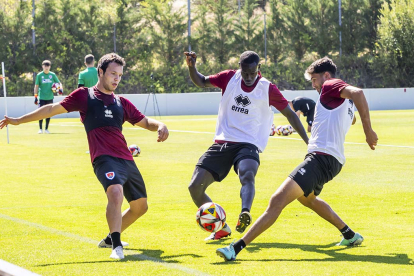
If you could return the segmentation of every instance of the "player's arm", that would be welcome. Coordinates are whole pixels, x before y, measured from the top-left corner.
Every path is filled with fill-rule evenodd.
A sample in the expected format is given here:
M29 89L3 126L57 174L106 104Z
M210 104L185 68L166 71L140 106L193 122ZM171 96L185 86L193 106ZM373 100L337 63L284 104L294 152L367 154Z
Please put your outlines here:
M301 122L295 112L291 109L289 105L288 105L282 110L279 111L288 119L288 120L290 124L294 128L304 141L307 145L308 143L308 137L302 123Z
M196 64L196 57L197 59L196 53L192 52L184 52L184 53L186 57L186 61L191 79L196 86L201 88L208 87L216 87L211 84L211 83L208 77L206 77L197 71L195 64Z
M30 113L24 115L20 117L16 118L5 116L4 115L4 119L0 121L0 129L10 124L13 125L17 125L33 121L37 121L45 118L49 118L55 115L57 115L63 113L67 113L67 110L59 103L53 103L55 104L46 105Z
M158 137L157 142L161 142L165 141L168 137L169 136L169 132L165 124L154 119L148 118L149 117L145 117L137 123L135 125L151 131L157 131L158 133Z
M82 77L82 73L79 74L78 83L78 88L83 87L85 83Z
M354 102L356 107L358 110L363 127L366 137L366 141L372 150L374 150L378 140L377 134L373 130L371 124L368 104L362 89L356 87L350 86L346 86L348 87L343 88L341 92L341 97L346 99L350 99Z
M38 95L39 85L36 84L34 88L34 98L35 96L34 104L37 105L38 103Z

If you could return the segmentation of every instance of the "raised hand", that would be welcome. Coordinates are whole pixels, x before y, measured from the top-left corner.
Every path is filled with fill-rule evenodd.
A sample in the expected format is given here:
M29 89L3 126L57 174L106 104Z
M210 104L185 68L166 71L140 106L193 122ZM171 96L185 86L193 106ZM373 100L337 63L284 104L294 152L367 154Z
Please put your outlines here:
M190 67L195 67L196 61L197 56L195 52L184 52L185 56L186 54L186 58L187 66Z

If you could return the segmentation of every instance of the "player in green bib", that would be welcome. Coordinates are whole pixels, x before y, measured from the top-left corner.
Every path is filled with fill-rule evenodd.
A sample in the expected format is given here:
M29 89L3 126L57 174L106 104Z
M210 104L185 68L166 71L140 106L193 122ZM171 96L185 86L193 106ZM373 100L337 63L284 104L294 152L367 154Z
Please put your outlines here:
M94 66L95 60L94 61L94 56L91 54L85 56L85 64L87 68L81 72L80 72L78 80L78 88L81 87L87 87L89 88L95 86L98 81L98 74L97 70Z
M35 104L41 107L45 105L53 103L54 95L52 89L52 85L55 83L59 83L60 88L63 89L63 87L56 75L56 74L50 71L51 66L51 62L48 60L43 60L42 65L43 71L37 74L35 84L34 90L35 100ZM50 122L50 118L46 119L45 133L50 134L48 127ZM39 129L38 134L43 134L42 126L43 120L39 120Z

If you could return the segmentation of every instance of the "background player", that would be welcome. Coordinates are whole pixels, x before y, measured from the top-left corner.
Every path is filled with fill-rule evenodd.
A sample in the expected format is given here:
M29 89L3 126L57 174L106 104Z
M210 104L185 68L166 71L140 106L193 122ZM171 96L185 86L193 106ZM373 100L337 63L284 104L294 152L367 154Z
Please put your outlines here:
M91 54L89 54L85 56L85 62L84 62L87 67L86 69L80 72L78 80L78 88L84 86L88 88L93 87L98 81L98 74L97 70L94 66L95 60L94 61L94 56Z
M55 73L50 71L51 67L51 62L48 60L43 60L42 65L43 71L37 74L36 78L35 83L34 91L35 99L34 103L40 107L49 104L53 103L54 95L52 89L53 83L60 83L61 92L63 91L63 87ZM46 118L45 133L50 134L48 128L50 121L50 117ZM42 118L39 122L39 129L38 134L42 134L43 132L42 126L43 120Z
M257 53L248 50L240 55L239 70L227 70L207 77L198 72L195 65L197 56L194 52L185 52L187 64L192 81L199 87L218 87L222 89L222 98L220 104L214 140L214 144L200 157L193 174L189 187L190 194L194 202L198 207L207 202L212 201L205 191L210 184L216 181L221 182L227 175L233 166L240 179L241 187L240 195L242 202L241 210L236 227L237 232L243 233L252 220L250 213L255 193L255 177L260 163L259 152L263 152L267 144L269 136L269 130L273 122L273 113L270 106L274 106L284 115L307 144L308 138L302 124L297 116L290 108L287 101L280 92L276 86L260 75L260 59ZM224 229L212 234L206 240L214 240L229 236L232 231L226 223Z
M297 97L290 101L289 100L289 104L292 110L294 110L298 116L299 118L301 113L306 117L306 120L308 124L307 131L309 132L311 131L312 123L314 119L314 112L316 103L311 99L306 97Z
M303 205L310 208L323 218L339 229L344 237L338 245L352 246L361 244L364 240L361 235L352 231L331 208L327 203L318 197L325 183L333 179L340 171L345 162L344 149L344 143L345 137L354 119L354 104L359 111L368 146L374 151L378 138L371 126L368 104L362 90L347 84L339 79L335 79L336 66L331 59L324 57L311 64L305 72L305 77L312 82L313 88L317 90L320 96L316 106L315 118L308 146L308 152L303 163L296 167L293 171L272 196L267 209L243 237L234 244L233 243L226 247L217 249L216 253L227 261L235 260L237 254L268 228L273 225L284 208L297 198Z
M92 88L81 87L74 91L61 102L45 106L18 118L5 117L0 123L0 129L10 124L17 125L67 112L79 111L82 123L84 124L87 135L93 168L96 175L103 186L107 196L108 201L106 213L110 234L97 245L100 247L112 247L111 259L124 259L123 246L120 236L122 232L146 212L148 208L145 184L139 171L132 157L122 132L122 125L126 121L151 131L158 131L158 142L164 142L169 136L167 127L162 123L144 116L130 101L113 93L121 80L125 63L124 59L114 53L103 55L98 64L99 79L96 86ZM128 201L130 207L122 213L121 208L124 196Z

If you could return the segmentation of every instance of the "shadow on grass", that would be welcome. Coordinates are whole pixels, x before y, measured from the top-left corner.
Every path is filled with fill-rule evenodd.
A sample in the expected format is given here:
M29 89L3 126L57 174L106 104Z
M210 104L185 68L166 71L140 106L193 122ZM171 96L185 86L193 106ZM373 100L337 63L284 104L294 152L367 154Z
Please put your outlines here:
M259 259L244 259L242 254L241 259L238 259L234 262L225 262L227 263L220 262L212 263L215 264L226 265L234 263L238 263L247 261L262 262L364 262L388 264L410 265L414 265L414 261L409 258L407 254L403 254L391 253L383 255L357 255L347 254L352 251L352 247L337 247L335 242L327 245L309 245L286 243L251 243L245 250L252 253L268 248L291 249L299 249L303 251L327 255L327 258L302 258L298 259L292 258L275 259L277 258Z
M162 256L165 251L159 250L137 249L130 248L124 249L125 259L117 261L123 262L130 261L151 261L161 263L180 263L180 261L175 259L181 257L190 256L194 258L201 258L202 256L194 254L188 254L166 255ZM109 259L108 260L86 261L73 262L55 263L37 265L37 267L41 267L61 265L79 264L102 263L108 263L116 261L116 260ZM103 254L108 254L108 258L109 258L110 251L108 250L106 251L102 250ZM136 254L137 251L141 253Z

